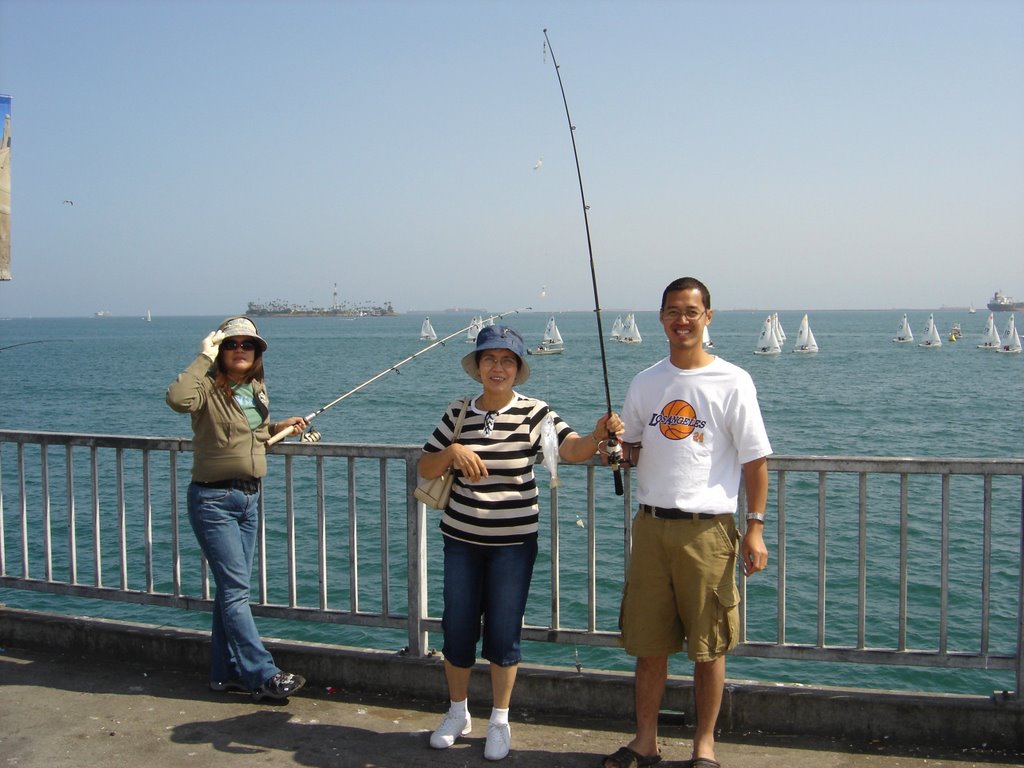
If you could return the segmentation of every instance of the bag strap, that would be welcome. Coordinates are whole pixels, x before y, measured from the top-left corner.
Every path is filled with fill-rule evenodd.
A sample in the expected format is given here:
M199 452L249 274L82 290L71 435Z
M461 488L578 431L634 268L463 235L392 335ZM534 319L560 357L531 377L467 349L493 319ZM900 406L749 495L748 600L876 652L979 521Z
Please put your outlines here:
M462 403L462 407L456 422L451 442L454 443L459 437L466 413L468 410L469 398L465 398Z

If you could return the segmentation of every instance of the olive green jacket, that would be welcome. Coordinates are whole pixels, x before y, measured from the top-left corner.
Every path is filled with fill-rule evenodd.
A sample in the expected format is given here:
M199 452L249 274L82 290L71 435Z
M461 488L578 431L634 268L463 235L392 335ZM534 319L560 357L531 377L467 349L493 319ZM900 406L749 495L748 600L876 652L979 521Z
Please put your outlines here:
M269 400L263 380L252 381L254 401L264 420L254 431L250 426L241 408L233 398L228 398L215 386L212 364L209 358L201 354L169 385L165 400L174 411L191 414L193 437L193 460L192 477L193 481L210 482L229 479L260 478L266 474L266 442L269 438Z

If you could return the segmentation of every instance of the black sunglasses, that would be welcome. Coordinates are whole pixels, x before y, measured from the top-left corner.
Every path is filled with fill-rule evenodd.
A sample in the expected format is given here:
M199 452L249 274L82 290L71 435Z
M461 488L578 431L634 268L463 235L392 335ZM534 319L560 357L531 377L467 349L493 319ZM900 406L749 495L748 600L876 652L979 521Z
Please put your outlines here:
M221 348L225 349L230 351L240 347L242 350L249 351L255 350L257 346L256 342L247 339L239 342L232 339L221 342Z

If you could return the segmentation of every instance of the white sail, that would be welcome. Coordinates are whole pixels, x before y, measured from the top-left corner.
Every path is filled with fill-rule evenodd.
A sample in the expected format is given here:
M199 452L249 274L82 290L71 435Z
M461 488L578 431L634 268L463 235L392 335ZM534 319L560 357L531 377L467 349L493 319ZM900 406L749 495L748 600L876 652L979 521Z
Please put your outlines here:
M991 349L998 350L1001 346L1001 339L995 325L994 314L990 312L986 324L982 337L981 343L976 346L981 349Z
M420 338L422 340L430 340L432 341L437 339L436 333L431 324L429 317L426 317L423 322L421 327Z
M937 348L942 346L942 342L934 322L934 315L929 315L928 325L926 329L924 340L918 346L928 348Z
M702 347L706 350L714 348L714 344L710 337L707 324L703 327L702 338Z
M786 336L781 326L777 313L773 313L771 317L772 329L775 336L778 342L780 349L785 344Z
M642 338L636 324L635 318L633 313L628 313L624 321L624 328L617 340L623 343L638 344L642 342Z
M803 353L815 353L819 349L812 330L809 325L808 315L804 313L798 332L794 352Z
M541 344L534 348L528 349L527 353L533 355L550 355L561 354L564 348L563 341L555 320L554 316L551 316L545 328L543 338Z
M545 329L542 341L543 344L553 344L562 345L563 341L556 323L554 316L551 316Z
M999 350L1000 352L1009 353L1021 353L1022 349L1021 340L1015 326L1014 314L1011 314L1006 328L1003 335L1003 343Z
M478 334L482 327L482 316L473 316L470 326L467 331L467 337L466 339L467 343L475 343Z
M775 355L781 353L781 348L777 337L774 331L772 316L770 314L764 321L754 353L760 355Z
M621 315L617 316L613 324L610 336L613 339L618 339L621 335L624 328L624 324Z
M895 337L891 340L898 343L906 343L913 342L914 338L909 323L907 316L904 312L902 319L901 324Z

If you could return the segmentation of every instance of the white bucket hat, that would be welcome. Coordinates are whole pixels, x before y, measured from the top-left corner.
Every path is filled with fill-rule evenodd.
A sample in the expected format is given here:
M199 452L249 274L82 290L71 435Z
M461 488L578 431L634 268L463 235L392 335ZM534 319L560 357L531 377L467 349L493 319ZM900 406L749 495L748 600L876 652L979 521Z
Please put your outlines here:
M246 316L235 316L225 319L220 325L219 330L225 334L225 337L240 336L250 337L256 340L261 347L261 351L265 351L268 346L267 342L259 335L256 326L252 320Z

